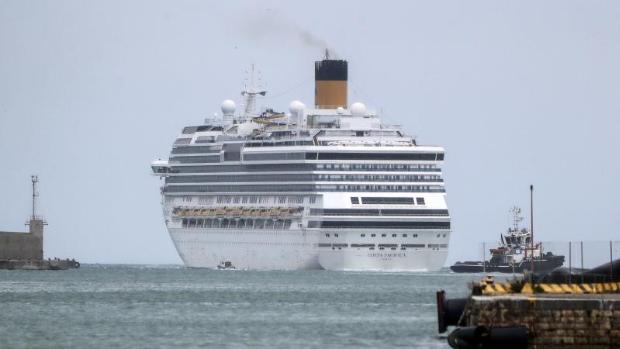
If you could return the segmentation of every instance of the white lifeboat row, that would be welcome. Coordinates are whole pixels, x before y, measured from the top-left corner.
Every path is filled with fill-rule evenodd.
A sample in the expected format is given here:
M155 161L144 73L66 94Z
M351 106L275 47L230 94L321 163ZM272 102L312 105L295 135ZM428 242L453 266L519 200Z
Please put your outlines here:
M172 214L179 217L289 217L300 216L303 212L303 207L232 207L204 208L183 207L179 206L173 208Z

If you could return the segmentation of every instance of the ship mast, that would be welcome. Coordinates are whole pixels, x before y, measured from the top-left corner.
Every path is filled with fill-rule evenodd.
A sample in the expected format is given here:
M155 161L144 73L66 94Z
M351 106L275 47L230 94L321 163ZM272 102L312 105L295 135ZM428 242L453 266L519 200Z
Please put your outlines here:
M257 95L264 96L267 94L266 90L261 90L256 85L257 82L255 66L252 63L249 75L249 82L241 93L245 98L244 118L255 116L256 98Z
M524 219L522 218L524 217L520 216L521 212L521 210L519 207L515 206L513 206L510 211L512 213L513 217L513 228L515 232L518 231L520 222Z
M530 220L531 248L532 254L531 256L532 260L531 265L531 270L532 274L534 273L535 269L534 264L535 266L535 261L534 246L535 248L534 239L534 233L533 226L534 222L533 217L533 192L534 188L533 185L530 185Z

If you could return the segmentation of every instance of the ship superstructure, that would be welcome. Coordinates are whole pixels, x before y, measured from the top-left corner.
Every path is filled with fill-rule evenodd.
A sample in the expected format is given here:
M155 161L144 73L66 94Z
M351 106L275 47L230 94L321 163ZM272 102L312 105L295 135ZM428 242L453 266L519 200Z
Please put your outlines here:
M222 119L206 120L204 124L185 127L174 143L169 159L152 162L154 174L163 177L162 202L166 226L183 262L188 266L214 268L227 263L238 269L305 269L419 271L438 270L443 266L447 256L450 233L450 221L441 171L444 155L443 147L419 145L398 127L385 124L361 103L347 104L348 63L343 60L326 59L315 63L315 108L307 108L299 101L292 102L287 114L268 109L255 114L256 98L266 92L250 87L243 93L246 98L244 110L237 114L234 101L227 100L222 103Z

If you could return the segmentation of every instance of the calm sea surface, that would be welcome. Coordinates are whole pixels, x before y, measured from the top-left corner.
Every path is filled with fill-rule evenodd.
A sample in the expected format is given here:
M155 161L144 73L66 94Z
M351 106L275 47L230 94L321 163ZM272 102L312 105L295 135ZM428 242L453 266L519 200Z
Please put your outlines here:
M445 289L450 297L467 295L467 282L480 279L480 275L461 275L447 273L354 273L321 271L275 272L225 271L190 269L174 266L143 266L87 265L78 270L62 271L0 271L0 348L79 348L248 347L279 348L310 347L396 347L448 348L446 340L438 337L436 329L435 291Z

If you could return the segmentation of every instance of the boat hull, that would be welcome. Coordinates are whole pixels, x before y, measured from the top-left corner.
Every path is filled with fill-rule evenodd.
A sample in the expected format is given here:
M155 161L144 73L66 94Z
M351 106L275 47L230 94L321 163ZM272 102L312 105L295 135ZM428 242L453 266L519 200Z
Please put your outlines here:
M319 252L319 262L323 268L330 270L345 271L382 271L405 272L419 272L436 271L440 270L443 266L447 257L447 249L443 250L430 250L426 249L418 250L413 249L403 250L373 250L351 248L345 251L343 250L335 250L327 249Z
M520 263L512 265L513 264L492 264L488 262L482 263L484 262L458 262L450 267L453 272L460 273L480 273L484 272L513 273L522 273L533 268L529 259ZM537 260L533 263L534 271L543 273L551 271L563 265L564 261L564 256L549 256L541 260Z
M344 250L319 248L318 243L320 232L316 231L290 230L253 230L241 232L232 232L228 230L169 228L170 236L184 264L189 267L218 269L227 260L237 269L266 270L303 270L324 269L338 271L367 271L420 272L441 270L447 257L448 248L442 249L375 250L351 248Z
M173 242L184 264L189 267L216 269L224 261L229 261L238 269L267 270L298 270L321 269L315 247L317 238L315 234L292 230L287 231L277 230L258 230L242 232L221 231L210 229L180 229L170 228L169 232Z

